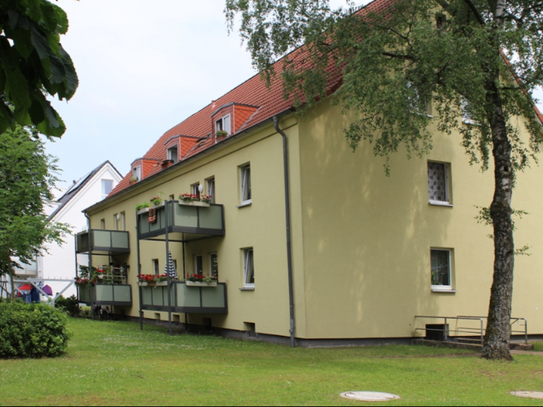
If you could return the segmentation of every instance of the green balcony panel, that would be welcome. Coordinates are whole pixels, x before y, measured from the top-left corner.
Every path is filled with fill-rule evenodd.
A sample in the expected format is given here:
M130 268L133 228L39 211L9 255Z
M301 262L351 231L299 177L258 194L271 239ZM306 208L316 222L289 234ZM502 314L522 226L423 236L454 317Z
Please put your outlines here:
M228 313L226 288L226 283L220 283L215 287L202 287L186 286L184 282L173 282L171 286L171 312L223 314ZM168 287L164 286L153 287L146 286L142 287L142 309L147 310L156 310L166 312L168 311L167 293Z
M90 285L78 287L78 301L90 305L102 305L125 306L132 306L132 300L131 285L115 285L97 284L95 285Z
M167 204L168 210L168 233L173 234L170 239L180 241L187 241L204 237L224 236L225 232L224 225L224 209L222 205L214 204L207 206L195 206L180 204L176 201L171 201ZM166 226L165 217L166 205L154 208L156 216L156 218L153 222L149 223L149 212L141 211L138 215L138 234L139 239L145 239L165 235L166 231Z
M88 253L89 251L93 253L126 253L130 252L129 237L129 232L125 231L99 230L91 230L90 233L87 231L77 234L76 239L76 253Z

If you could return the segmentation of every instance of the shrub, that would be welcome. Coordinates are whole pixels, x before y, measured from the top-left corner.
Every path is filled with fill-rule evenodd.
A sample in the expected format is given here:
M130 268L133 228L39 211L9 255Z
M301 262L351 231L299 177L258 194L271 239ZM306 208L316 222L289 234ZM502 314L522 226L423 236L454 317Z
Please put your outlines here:
M61 295L55 302L55 307L67 312L69 316L74 317L80 317L80 310L79 303L74 294L70 298L65 298Z
M26 304L20 300L14 301L0 303L0 357L7 358L17 357L22 358L26 357L37 358L45 356L51 357L59 355L66 350L68 341L72 334L66 327L68 318L63 312L48 305L39 303L33 304Z

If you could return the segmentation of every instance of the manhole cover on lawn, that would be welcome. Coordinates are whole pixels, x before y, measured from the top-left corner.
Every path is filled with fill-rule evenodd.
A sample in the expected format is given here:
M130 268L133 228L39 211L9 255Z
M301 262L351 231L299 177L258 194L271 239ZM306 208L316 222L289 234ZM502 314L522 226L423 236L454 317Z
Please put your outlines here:
M345 392L340 394L341 397L352 400L363 401L370 401L374 402L381 401L387 401L399 399L401 398L397 395L389 393L380 392L360 391L352 391L350 392Z
M509 393L515 396L520 397L536 399L543 399L543 392L527 391L516 391Z

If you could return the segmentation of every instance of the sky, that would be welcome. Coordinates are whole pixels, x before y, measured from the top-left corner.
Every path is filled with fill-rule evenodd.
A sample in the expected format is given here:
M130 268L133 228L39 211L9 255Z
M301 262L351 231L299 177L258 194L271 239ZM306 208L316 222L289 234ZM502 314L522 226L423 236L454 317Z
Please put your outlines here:
M67 130L60 140L47 144L47 153L58 158L58 166L62 169L60 187L68 186L108 159L123 176L129 172L131 163L136 159L142 157L162 134L257 73L251 65L250 56L236 31L228 34L224 12L225 0L154 0L57 0L57 4L67 13L70 25L68 33L61 38L61 43L73 59L79 78L79 88L70 102L52 100L53 105L65 122ZM341 0L332 0L332 5L346 4ZM543 92L536 96L543 101ZM538 106L543 112L543 102Z

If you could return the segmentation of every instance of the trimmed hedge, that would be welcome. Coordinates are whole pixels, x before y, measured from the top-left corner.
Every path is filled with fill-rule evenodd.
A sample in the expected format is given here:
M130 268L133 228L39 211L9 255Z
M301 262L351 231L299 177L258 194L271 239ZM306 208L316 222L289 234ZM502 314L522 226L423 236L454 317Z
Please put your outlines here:
M72 334L66 327L68 318L63 312L51 306L39 303L33 304L27 304L19 300L7 302L0 302L0 358L37 358L45 356L50 357L57 356L66 350L68 341Z

